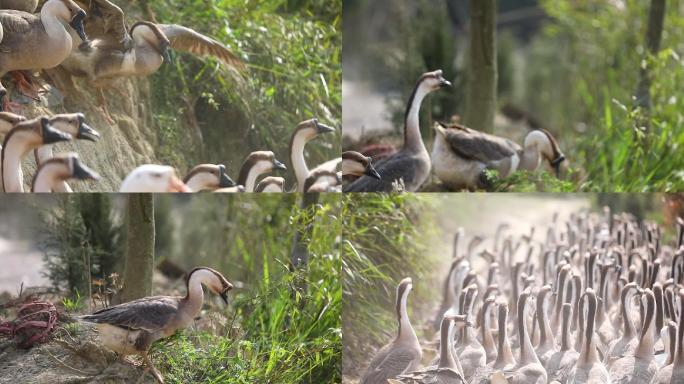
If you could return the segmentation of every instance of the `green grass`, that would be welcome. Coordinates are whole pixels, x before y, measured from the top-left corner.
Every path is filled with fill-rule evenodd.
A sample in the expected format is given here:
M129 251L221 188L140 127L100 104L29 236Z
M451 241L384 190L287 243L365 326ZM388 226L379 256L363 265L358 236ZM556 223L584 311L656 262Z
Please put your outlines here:
M62 304L67 312L75 312L81 310L85 307L84 299L77 290L74 297L74 298L62 298Z

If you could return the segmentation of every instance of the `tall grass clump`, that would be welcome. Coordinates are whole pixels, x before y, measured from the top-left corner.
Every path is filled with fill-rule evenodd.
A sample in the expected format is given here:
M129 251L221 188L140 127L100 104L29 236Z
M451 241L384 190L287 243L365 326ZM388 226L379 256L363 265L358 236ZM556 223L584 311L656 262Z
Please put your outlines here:
M340 280L340 257L338 249L342 225L337 198L325 197L314 207L302 209L288 203L296 198L272 199L257 196L253 199L240 199L229 203L246 210L240 215L245 221L236 224L242 229L229 236L219 237L232 244L226 244L224 259L233 260L220 268L231 280L238 279L243 285L231 292L231 302L228 310L211 313L208 317L223 319L216 330L187 330L180 335L154 348L153 357L160 364L168 383L208 382L214 383L333 383L341 380L342 347L340 322L342 295ZM304 268L292 269L289 263L290 241L297 230L307 234L304 239L310 256L309 263ZM203 202L222 214L226 212L216 209L226 200L209 197ZM201 214L225 232L230 227ZM213 247L215 243L210 242L201 248Z
M397 282L406 277L412 277L415 281L432 276L436 261L426 252L430 231L430 219L423 214L429 203L412 194L345 194L342 198L341 216L343 223L343 260L342 271L344 290L343 319L345 358L345 368L358 371L358 367L364 367L374 351L366 348L382 346L396 329L396 316L393 309ZM415 283L410 308L418 308L431 294L424 290L425 285Z

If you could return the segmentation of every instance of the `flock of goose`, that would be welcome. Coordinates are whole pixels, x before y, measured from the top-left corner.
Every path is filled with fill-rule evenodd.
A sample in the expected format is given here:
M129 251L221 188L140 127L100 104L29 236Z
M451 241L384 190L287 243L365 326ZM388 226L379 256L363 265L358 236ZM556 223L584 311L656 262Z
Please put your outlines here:
M91 84L99 89L103 111L109 116L102 90L122 77L150 75L157 71L168 56L169 49L179 49L201 56L213 56L231 69L241 71L245 64L220 42L183 26L140 21L128 29L123 11L109 0L47 0L36 15L38 1L0 0L0 75L11 73L16 80L18 91L36 99L38 92L31 72L59 66L74 76L86 76ZM22 163L33 150L38 168L31 184L31 192L71 192L68 180L98 180L100 175L83 164L77 153L53 154L52 146L56 143L78 139L96 142L101 135L85 123L85 115L78 113L28 118L8 111L16 108L9 100L6 89L0 84L3 111L0 115L0 138L2 145L0 175L3 192L24 192ZM258 180L262 175L287 168L269 151L255 151L250 154L243 164L236 183L227 175L225 165L203 164L193 168L182 181L172 166L147 164L130 171L120 186L119 192L180 192L203 191L230 192L285 192L285 179L273 176ZM290 157L296 178L296 192L322 192L341 190L342 174L336 170L343 163L341 158L331 160L312 169L307 166L304 153L304 144L320 134L335 131L313 119L298 124L290 143Z
M684 221L677 219L677 237L671 242L665 243L662 228L653 222L639 221L629 213L613 215L606 208L602 214L584 212L574 214L565 222L560 222L556 215L550 224L543 242L533 241L534 228L529 236L504 236L508 226L501 224L490 244L480 237L473 237L465 251L460 251L459 242L463 242L463 232L459 230L454 243L454 257L443 285L443 299L425 334L435 334L434 339L421 342L415 332L407 312L408 299L413 283L410 278L402 279L397 288L395 309L399 325L395 338L375 355L361 379L361 384L400 383L517 383L608 383L659 384L684 383L684 273ZM421 368L424 350L439 350L436 358ZM478 264L487 268L482 277L476 272ZM483 244L488 246L480 252L474 251Z
M480 132L462 125L435 123L434 128L436 133L431 155L427 151L420 132L419 117L421 104L427 95L444 87L450 87L451 83L444 78L441 70L423 74L418 81L408 101L404 119L404 136L402 148L396 153L379 161L375 166L376 174L361 175L348 179L343 186L343 192L390 192L400 190L415 192L427 181L432 171L443 184L454 190L467 189L471 190L488 188L489 183L485 170L497 170L500 177L506 177L518 170L537 171L542 164L542 160L546 160L559 176L561 164L565 158L555 138L545 129L535 129L526 136L522 147L508 139ZM343 167L344 175L352 171Z

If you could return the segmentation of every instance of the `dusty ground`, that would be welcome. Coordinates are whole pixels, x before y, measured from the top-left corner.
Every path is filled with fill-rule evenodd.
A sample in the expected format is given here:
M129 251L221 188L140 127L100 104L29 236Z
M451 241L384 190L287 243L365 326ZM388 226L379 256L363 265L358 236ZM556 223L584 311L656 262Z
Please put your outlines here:
M488 240L476 250L491 249L491 241L499 222L506 222L511 225L506 234L529 234L532 226L536 227L534 239L541 242L545 237L548 226L554 213L558 213L560 221L579 210L590 207L590 195L579 194L575 195L559 194L462 194L445 194L423 195L428 201L432 202L433 210L429 214L434 217L439 241L431 243L429 254L443 255L444 266L435 271L434 279L424 282L431 284L438 291L451 262L453 234L462 226L465 230L467 243L474 235L485 236ZM345 345L344 351L355 356L354 360L368 362L376 350L383 345L371 346L366 345L352 346ZM420 340L432 339L433 334L424 334L423 330L431 319L432 312L421 315L414 310L412 322ZM366 367L355 367L345 363L343 370L343 383L348 384L356 383ZM487 264L477 258L473 263L478 275L486 277ZM414 306L433 308L437 307L442 296L435 294L432 303L413 303ZM425 361L429 361L434 355L434 351L426 349L424 353ZM355 331L344 328L345 333ZM391 311L391 307L380 310ZM520 250L517 256L522 257Z

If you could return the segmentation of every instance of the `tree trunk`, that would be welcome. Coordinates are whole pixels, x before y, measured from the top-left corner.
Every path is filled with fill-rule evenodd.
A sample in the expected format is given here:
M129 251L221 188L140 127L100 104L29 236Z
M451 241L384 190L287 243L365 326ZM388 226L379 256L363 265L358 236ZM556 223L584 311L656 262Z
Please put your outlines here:
M132 194L128 196L127 219L127 245L121 299L121 303L152 295L152 276L154 264L155 232L153 194Z
M651 55L656 55L659 51L664 24L666 5L666 0L652 0L650 7L646 38L647 51ZM644 128L644 134L648 133L650 126L651 94L650 96L651 78L651 74L648 67L642 65L640 69L639 80L635 97L637 107L641 108L643 115L642 120L639 125Z
M464 123L474 129L491 132L493 128L497 102L497 83L498 79L497 66L496 23L496 0L469 0L470 26L470 33L468 81L466 101L466 107L464 115Z

